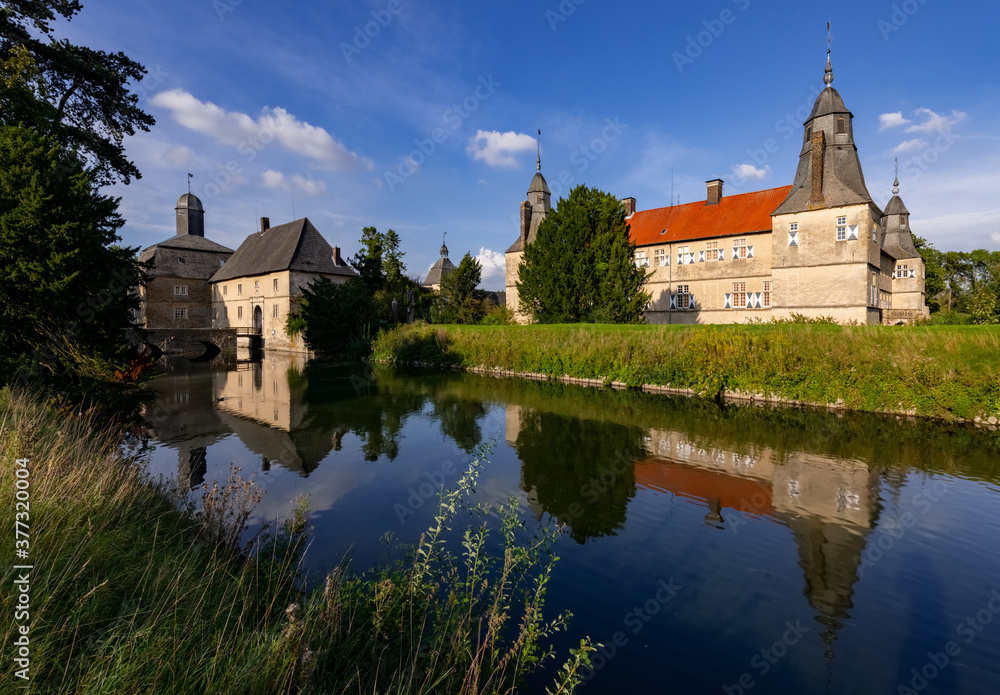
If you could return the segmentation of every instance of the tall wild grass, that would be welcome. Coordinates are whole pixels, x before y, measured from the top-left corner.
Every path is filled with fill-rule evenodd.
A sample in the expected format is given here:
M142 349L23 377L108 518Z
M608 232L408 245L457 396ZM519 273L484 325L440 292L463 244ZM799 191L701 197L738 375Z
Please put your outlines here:
M418 323L381 333L374 342L373 359L380 363L499 368L510 371L617 381L635 387L647 384L689 389L711 398L727 391L768 395L817 405L840 404L855 410L902 412L949 419L999 416L1000 412L1000 326L935 326L897 327L786 323L712 326L529 325L525 326L434 326Z
M205 487L200 505L183 505L146 480L138 456L122 445L121 432L92 420L61 415L22 392L0 391L0 446L4 472L0 484L0 524L14 528L15 459L30 458L30 614L31 692L58 693L511 693L526 674L554 656L544 640L567 624L568 614L547 621L541 612L553 561L551 531L528 535L512 502L497 511L475 506L470 500L481 463L474 464L453 491L443 491L433 525L407 557L388 567L357 574L344 564L307 592L299 572L308 534L307 512L300 507L292 517L241 545L249 512L259 499L260 489L234 472L229 481ZM550 692L569 693L579 683L593 646L584 639L562 666ZM455 548L450 530L471 508L493 521L463 530ZM3 643L11 646L18 630L9 591L4 593ZM9 667L0 672L0 692L11 692L22 683ZM13 562L5 562L0 579L11 587Z

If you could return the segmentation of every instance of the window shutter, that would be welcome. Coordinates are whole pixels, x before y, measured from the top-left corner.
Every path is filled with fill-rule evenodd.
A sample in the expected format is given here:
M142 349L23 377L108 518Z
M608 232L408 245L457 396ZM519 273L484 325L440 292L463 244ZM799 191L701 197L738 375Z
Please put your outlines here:
M798 246L798 231L794 232L789 232L788 246Z
M732 309L732 297L731 293L725 293L724 298L724 308L728 309Z
M699 262L704 262L705 260L705 251L700 251L699 254Z
M695 308L695 296L693 293L689 293L689 308Z
M678 259L677 264L679 265L683 265L684 263L684 258L683 254L678 253Z
M753 246L748 246L747 249L747 256L748 258L752 258L754 257L753 252Z
M915 269L910 269L909 272L909 277L911 278L915 278Z
M670 297L670 309L676 309L676 295L671 294Z
M725 249L723 248L724 249L719 249L719 253L718 260L721 261L725 260Z
M761 307L761 293L754 293L753 298L754 296L754 308L760 309Z
M746 307L744 308L750 309L754 308L753 299L753 294L748 292L746 295Z
M847 238L850 240L858 240L858 225L852 225L848 227L848 234Z

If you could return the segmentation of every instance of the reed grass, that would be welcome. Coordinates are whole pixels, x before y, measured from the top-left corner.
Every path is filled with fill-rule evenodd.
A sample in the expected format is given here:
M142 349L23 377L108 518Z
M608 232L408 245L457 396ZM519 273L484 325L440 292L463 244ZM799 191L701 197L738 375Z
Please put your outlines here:
M546 621L542 615L545 591L555 557L550 551L554 533L527 534L512 503L484 518L500 520L465 529L455 551L448 532L467 509L490 512L471 503L479 463L471 468L454 491L443 491L434 524L414 550L391 567L356 573L345 563L310 590L304 590L300 570L309 527L303 511L240 547L248 512L259 499L259 490L235 471L228 482L207 486L197 510L146 480L136 449L122 446L122 431L56 412L23 392L0 391L0 442L4 474L0 482L0 524L14 528L15 459L30 460L30 575L30 691L42 693L511 693L526 673L554 656L543 640L566 625L568 614ZM558 673L552 692L569 692L579 683L593 646L584 639ZM19 630L10 593L4 592L3 642L10 649ZM0 692L13 692L25 683L9 667L0 673ZM11 587L14 563L5 563L0 580ZM499 534L499 552L489 540Z

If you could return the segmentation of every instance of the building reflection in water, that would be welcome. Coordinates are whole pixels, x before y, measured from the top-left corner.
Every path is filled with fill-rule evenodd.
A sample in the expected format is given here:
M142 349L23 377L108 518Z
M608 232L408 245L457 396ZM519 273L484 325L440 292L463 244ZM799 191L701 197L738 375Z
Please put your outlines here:
M704 506L706 525L721 529L749 523L748 515L786 525L791 531L798 549L798 563L804 575L804 593L825 629L823 638L829 649L853 606L852 599L863 550L879 516L879 473L864 462L748 443L738 451L703 446L706 437L693 437L685 432L610 425L603 421L598 428L580 420L570 433L549 415L514 405L507 406L506 438L522 461L521 486L537 519L546 513L571 527L571 536L578 540L614 533L624 524L625 508L636 487L662 491ZM591 441L590 432L599 431L606 442ZM568 435L578 441L552 441Z
M202 484L207 470L206 452L208 447L222 440L229 433L213 406L213 372L206 369L153 380L150 387L156 394L156 400L146 413L146 419L150 426L150 435L161 443L159 446L175 450L177 457L178 482L182 490L190 489Z
M226 428L235 433L244 445L257 455L262 470L270 470L275 464L306 477L334 450L339 450L344 429L317 427L310 420L310 409L306 399L306 388L303 376L307 360L304 354L268 352L258 361L238 362L236 370L216 373L213 385L213 399L218 410L218 416Z

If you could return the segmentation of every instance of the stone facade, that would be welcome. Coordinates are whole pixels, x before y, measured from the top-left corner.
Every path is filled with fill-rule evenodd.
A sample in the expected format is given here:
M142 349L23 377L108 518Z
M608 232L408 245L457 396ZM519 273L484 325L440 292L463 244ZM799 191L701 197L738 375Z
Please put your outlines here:
M287 333L286 322L309 283L324 276L336 283L344 283L356 274L341 257L339 248L330 245L306 218L271 228L266 217L261 222L262 231L248 236L226 265L220 268L210 280L211 316L213 328L250 329L260 335L263 349L307 352L302 334L292 336Z
M164 331L174 330L207 329L212 327L210 279L232 255L233 251L204 237L204 210L200 200L192 194L184 194L179 199L176 208L176 236L142 250L138 260L153 263L148 282L138 289L141 301L138 323L146 329Z
M650 269L647 289L652 295L645 317L652 323L741 323L754 319L787 318L796 313L809 317L831 317L841 323L869 324L911 322L929 314L924 302L924 264L913 245L906 209L898 195L898 179L895 183L894 196L883 213L867 190L853 135L853 116L832 84L833 74L828 58L822 90L806 123L795 181L789 186L726 197L722 179L708 180L705 201L637 212L635 198L623 198L631 238L636 244L636 265ZM541 175L539 165L527 202L522 203L521 235L506 255L508 307L518 312L517 282L525 245L533 241L538 221L548 213L547 196L542 210L531 196ZM517 313L519 323L528 319Z

